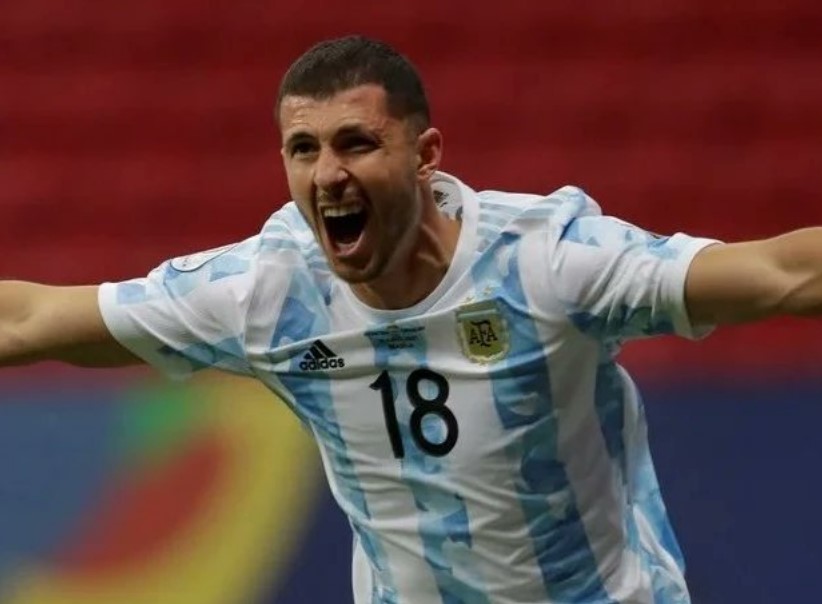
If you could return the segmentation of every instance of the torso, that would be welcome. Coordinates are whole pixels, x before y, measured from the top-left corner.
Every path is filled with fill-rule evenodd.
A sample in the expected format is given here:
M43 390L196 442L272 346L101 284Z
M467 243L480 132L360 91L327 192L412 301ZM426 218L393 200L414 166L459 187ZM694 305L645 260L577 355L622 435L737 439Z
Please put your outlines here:
M316 436L333 493L352 523L358 548L355 558L356 602L653 602L651 581L642 570L647 565L641 536L631 504L633 475L646 460L645 441L626 442L625 432L644 429L634 388L600 344L575 331L544 295L544 284L531 282L520 269L541 235L508 226L526 199L497 197L486 207L466 207L464 228L477 235L460 244L455 263L441 288L412 310L380 313L363 307L324 267L320 255L308 254L294 271L287 293L259 285L246 347L255 374L290 405ZM687 594L673 558L661 565L685 594L665 602L687 602ZM553 202L529 198L533 218L549 216ZM275 326L265 319L267 300L280 298Z

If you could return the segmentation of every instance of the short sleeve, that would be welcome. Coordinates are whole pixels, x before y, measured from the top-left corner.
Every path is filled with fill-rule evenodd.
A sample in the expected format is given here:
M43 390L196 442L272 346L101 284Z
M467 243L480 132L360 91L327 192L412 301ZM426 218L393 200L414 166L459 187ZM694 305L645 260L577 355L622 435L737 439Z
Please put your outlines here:
M581 331L596 338L620 340L666 334L675 334L692 339L703 337L710 331L710 327L696 327L690 323L685 302L685 282L690 263L699 251L717 241L678 233L671 236L658 235L616 218L602 215L598 205L580 189L567 187L561 191L570 200L558 214L549 242L551 247L549 268L552 287L572 323Z
M99 304L104 321L115 339L136 355L173 378L183 378L200 369L213 367L244 375L251 373L244 349L246 314L253 291L260 239L255 237L239 243L166 261L145 277L117 283L105 283L99 289Z

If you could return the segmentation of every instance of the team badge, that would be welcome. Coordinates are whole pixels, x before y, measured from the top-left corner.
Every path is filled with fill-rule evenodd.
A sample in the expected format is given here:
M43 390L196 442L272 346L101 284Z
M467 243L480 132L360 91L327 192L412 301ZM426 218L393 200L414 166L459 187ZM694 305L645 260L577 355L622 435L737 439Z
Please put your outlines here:
M472 361L478 363L489 363L497 360L505 356L509 349L509 337L506 322L499 309L497 302L493 300L486 300L465 305L459 308L456 313L458 335L464 354Z

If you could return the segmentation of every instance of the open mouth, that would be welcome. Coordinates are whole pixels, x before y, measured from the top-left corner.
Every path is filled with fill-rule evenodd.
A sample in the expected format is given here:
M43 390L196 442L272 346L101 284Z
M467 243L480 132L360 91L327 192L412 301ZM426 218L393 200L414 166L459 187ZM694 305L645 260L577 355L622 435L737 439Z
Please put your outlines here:
M359 240L364 230L368 217L364 204L357 201L322 208L321 212L326 232L333 246L338 250L345 251L355 245Z

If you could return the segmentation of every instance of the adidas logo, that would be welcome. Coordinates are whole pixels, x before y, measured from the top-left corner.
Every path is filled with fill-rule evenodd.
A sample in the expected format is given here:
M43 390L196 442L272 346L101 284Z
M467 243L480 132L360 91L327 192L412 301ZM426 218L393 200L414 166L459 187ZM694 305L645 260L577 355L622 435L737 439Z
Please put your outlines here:
M305 354L303 358L304 360L299 364L299 368L304 371L317 371L321 370L342 368L346 365L343 358L339 357L319 339L314 341L310 348Z

